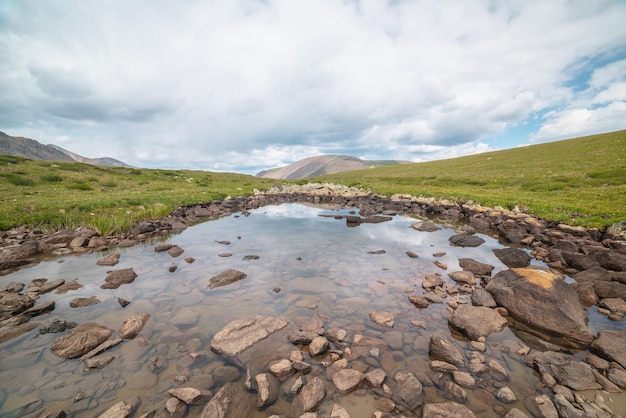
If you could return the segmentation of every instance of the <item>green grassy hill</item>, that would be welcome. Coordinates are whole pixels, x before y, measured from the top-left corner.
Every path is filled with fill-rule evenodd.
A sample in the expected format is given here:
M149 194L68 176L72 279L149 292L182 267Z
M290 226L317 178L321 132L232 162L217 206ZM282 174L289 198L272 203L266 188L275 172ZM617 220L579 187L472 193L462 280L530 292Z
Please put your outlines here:
M471 200L489 207L497 205L510 208L518 204L527 206L530 213L546 219L602 228L626 219L626 131L609 133L445 160L386 167L328 175L315 179L355 186L366 187L383 194L403 193L452 199L461 202Z
M571 224L604 228L616 222L626 220L626 131L617 132L433 162L389 166L316 177L310 181L326 181L367 188L381 194L403 193L452 199L461 202L472 200L483 205L511 207L519 204L527 206L530 213L549 220L564 221ZM78 163L41 161L3 155L0 161L0 231L22 225L55 229L85 225L94 227L104 234L127 230L136 220L165 216L179 206L250 194L255 188L263 191L278 181L239 174L183 170L159 170L96 166Z

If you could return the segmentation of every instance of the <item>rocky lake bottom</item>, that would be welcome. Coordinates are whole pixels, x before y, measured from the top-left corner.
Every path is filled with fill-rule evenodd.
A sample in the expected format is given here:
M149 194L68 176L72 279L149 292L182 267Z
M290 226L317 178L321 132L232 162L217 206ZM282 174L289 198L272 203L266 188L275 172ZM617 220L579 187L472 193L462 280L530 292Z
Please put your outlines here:
M31 320L39 326L18 337L0 343L0 417L42 416L51 411L63 411L69 416L203 416L298 417L310 411L321 417L421 416L426 405L448 403L463 405L478 417L553 416L542 409L553 385L525 360L528 355L539 351L561 352L574 359L587 361L588 351L529 328L507 317L502 329L472 340L449 324L454 311L462 305L472 305L472 289L481 287L479 278L453 280L448 274L463 271L459 259L471 259L493 266L492 276L507 268L491 250L507 247L489 236L476 234L486 242L476 248L451 245L450 240L459 225L441 225L428 231L410 228L418 219L398 216L386 221L351 225L345 221L351 209L295 204L267 206L192 226L182 233L148 243L96 253L48 259L0 277L0 288L15 282L27 285L37 278L75 280L79 286L59 293L59 289L41 295L39 302L54 301L54 309ZM65 332L42 332L52 323L98 324L116 332L130 316L144 315L139 332L92 358L104 361L89 363L78 358L61 358L50 349ZM215 337L231 323L244 319L280 321L266 336L238 353L224 353ZM560 382L579 403L588 400L608 416L625 415L626 397L623 392L600 390L569 391L566 382ZM611 321L594 307L586 308L590 331L625 330L624 322ZM207 403L225 388L235 393L237 412L207 411ZM132 269L137 276L116 288L101 288L110 270ZM228 270L240 273L237 281L217 286L211 279ZM433 345L453 345L462 358L455 366L454 354L436 355ZM99 266L96 261L113 252L120 255L116 266ZM314 388L302 400L302 391L313 383L322 388L318 400ZM128 414L110 411L123 401ZM432 286L423 283L434 277L441 281ZM175 391L193 388L192 396Z

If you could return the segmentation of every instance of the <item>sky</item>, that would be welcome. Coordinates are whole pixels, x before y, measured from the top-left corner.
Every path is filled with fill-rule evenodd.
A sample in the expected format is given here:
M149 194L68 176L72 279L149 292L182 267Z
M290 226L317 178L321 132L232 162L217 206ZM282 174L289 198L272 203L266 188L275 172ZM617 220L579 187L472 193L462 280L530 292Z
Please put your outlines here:
M58 146L87 157L113 157L137 167L240 172L250 174L321 154L347 154L365 159L436 160L598 133L626 129L626 1L620 0L187 0L0 0L0 131Z

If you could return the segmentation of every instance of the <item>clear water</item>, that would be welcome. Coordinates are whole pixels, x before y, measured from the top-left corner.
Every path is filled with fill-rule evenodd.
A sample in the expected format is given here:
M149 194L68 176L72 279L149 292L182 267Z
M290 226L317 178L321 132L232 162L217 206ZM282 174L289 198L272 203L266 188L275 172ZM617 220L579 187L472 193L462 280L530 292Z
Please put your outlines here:
M447 327L450 314L445 303L420 310L408 302L408 294L423 294L421 282L425 274L459 271L458 258L472 258L495 266L494 274L506 268L490 250L503 246L491 237L481 236L487 242L478 248L451 247L447 240L455 231L446 227L436 232L418 232L409 227L416 219L397 217L388 222L347 227L345 221L322 215L347 215L349 210L290 204L253 209L249 216L236 215L198 225L165 240L186 250L180 258L153 251L156 242L116 251L121 253L120 263L112 268L95 265L103 253L61 257L0 277L0 287L11 281L27 283L36 278L77 280L84 287L64 294L48 293L39 301L54 300L57 306L51 313L31 319L43 323L57 318L82 323L93 321L117 330L125 319L134 314L149 312L152 316L138 337L103 353L116 355L112 363L101 370L84 371L81 361L59 359L49 349L50 343L62 334L37 335L37 329L0 345L0 416L10 416L21 407L31 404L25 411L61 409L74 416L96 416L121 400L137 397L142 401L134 417L156 408L162 416L168 388L180 387L180 378L204 379L216 393L225 374L242 382L246 371L230 369L228 361L210 350L211 337L233 319L253 315L284 316L293 324L313 317L323 319L326 328L339 327L358 334L386 339L393 361L386 364L388 379L398 367L435 376L429 367L428 339L436 331L451 335L461 349L468 349L469 341ZM486 357L503 363L510 376L509 382L500 382L485 375L477 380L477 389L466 389L468 406L479 416L499 416L514 406L526 412L521 399L547 392L536 373L506 348L520 340L510 327L487 338ZM361 389L347 396L330 395L320 409L329 413L333 403L340 403L355 417L372 417L376 396L370 389ZM108 270L133 267L138 276L134 282L113 290L100 289ZM208 289L210 277L229 268L246 272L247 279L215 290ZM392 331L371 322L368 315L373 309L395 313L396 321ZM521 401L506 406L490 399L497 388L507 384ZM590 308L590 324L595 330L621 327ZM295 347L283 339L266 354L268 359L287 357ZM289 413L289 404L283 398L267 410L254 412L259 417ZM97 296L102 303L84 308L70 308L69 303L73 298ZM425 402L443 402L443 391L434 386L425 387ZM603 395L615 412L622 411L626 403L623 395ZM172 325L172 320L182 314L198 318L185 326ZM330 380L332 372L319 365L312 372ZM469 300L469 294L447 296L446 300ZM197 416L203 406L191 407L187 416ZM117 302L118 296L132 302L123 309ZM410 323L417 320L426 322L425 330ZM310 359L305 352L305 359L314 365L324 359ZM446 271L432 263L436 260L447 265ZM420 258L408 258L406 251L417 253ZM201 353L201 357L190 361L190 353ZM195 263L184 262L185 257L194 257ZM385 249L384 255L367 253ZM247 255L256 255L259 259L245 260ZM168 270L171 265L178 266L174 273ZM445 252L445 256L435 257L433 253ZM216 241L231 241L228 245Z

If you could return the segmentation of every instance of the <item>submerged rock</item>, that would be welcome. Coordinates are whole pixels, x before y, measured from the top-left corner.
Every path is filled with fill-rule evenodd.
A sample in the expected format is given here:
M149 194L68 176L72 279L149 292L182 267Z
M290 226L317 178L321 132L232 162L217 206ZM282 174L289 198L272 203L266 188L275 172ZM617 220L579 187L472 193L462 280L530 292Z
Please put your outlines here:
M60 337L53 341L50 347L51 351L56 355L62 358L74 358L82 356L108 339L114 331L96 323L86 323L72 329L65 335Z
M211 349L216 353L228 356L235 356L272 334L286 327L289 323L283 319L258 315L254 317L247 317L238 319L231 322L227 325L214 336L211 342Z
M248 275L238 270L230 269L211 277L209 287L211 289L227 285L246 278Z
M143 328L145 324L151 316L150 314L144 314L146 313L132 316L126 319L121 327L118 331L119 338L128 339L132 339L136 337Z
M485 307L479 307L468 305L460 305L454 312L449 320L450 324L468 336L470 339L475 340L482 336L485 337L492 333L501 331L506 326L507 322L499 313L492 309Z
M430 339L430 343L429 352L433 357L458 366L465 366L465 359L457 346L445 336L439 335L433 335Z
M588 344L593 340L593 335L587 324L585 311L579 300L578 295L561 277L546 269L534 268L504 270L496 274L485 288L494 298L498 304L506 308L511 316L528 325L542 329L581 343Z
M250 416L254 409L255 401L255 395L247 393L242 385L238 385L234 383L227 383L221 388L202 410L200 414L200 418L238 418Z
M463 405L455 402L443 402L445 403L426 404L423 409L423 413L422 418L475 418L474 413L470 409Z

